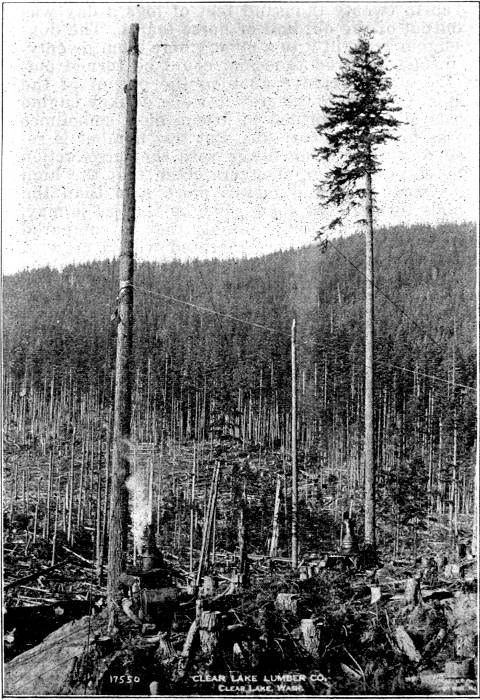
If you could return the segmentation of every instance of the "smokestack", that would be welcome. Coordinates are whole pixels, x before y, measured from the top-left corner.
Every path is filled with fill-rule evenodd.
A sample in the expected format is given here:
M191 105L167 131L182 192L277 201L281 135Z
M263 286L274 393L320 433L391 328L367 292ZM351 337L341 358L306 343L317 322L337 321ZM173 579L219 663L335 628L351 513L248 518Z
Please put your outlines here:
M156 568L163 566L163 558L159 550L156 545L153 523L149 523L145 528L143 542L144 540L144 547L142 553L142 570L144 573Z

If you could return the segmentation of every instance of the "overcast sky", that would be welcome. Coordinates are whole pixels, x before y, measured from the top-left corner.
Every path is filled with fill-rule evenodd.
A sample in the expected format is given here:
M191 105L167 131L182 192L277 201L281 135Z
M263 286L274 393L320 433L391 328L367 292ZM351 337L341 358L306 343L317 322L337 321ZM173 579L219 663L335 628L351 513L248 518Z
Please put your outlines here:
M400 140L383 148L383 172L376 177L380 224L476 220L478 208L478 8L476 3L389 3L185 4L4 4L4 56L3 273L50 264L55 266L118 255L121 213L127 34L130 21L140 23L136 254L139 259L164 260L175 258L250 256L311 242L325 215L318 207L314 187L321 173L311 153L321 142L314 129L321 117L320 109L333 87L339 57L354 41L359 25L370 26L391 54L393 89L407 123L399 131Z

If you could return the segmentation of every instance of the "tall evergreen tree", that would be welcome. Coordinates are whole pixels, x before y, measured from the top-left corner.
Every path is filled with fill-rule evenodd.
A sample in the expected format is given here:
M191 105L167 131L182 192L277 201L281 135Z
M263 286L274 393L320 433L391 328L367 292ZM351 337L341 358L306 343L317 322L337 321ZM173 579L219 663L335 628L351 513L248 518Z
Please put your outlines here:
M341 92L332 93L330 103L321 107L324 117L323 122L316 127L318 134L324 138L325 144L315 150L314 157L328 162L330 166L319 186L322 207L336 207L338 214L328 225L329 230L341 225L346 214L361 208L363 213L358 221L365 229L366 251L365 377L365 543L375 548L375 482L373 408L374 384L373 372L374 312L373 203L372 176L379 171L380 165L377 156L378 147L390 139L398 139L393 133L400 123L393 114L401 108L394 106L394 99L390 93L391 84L383 48L372 48L373 31L364 28L359 31L358 42L350 48L346 57L340 57L341 69L336 75Z

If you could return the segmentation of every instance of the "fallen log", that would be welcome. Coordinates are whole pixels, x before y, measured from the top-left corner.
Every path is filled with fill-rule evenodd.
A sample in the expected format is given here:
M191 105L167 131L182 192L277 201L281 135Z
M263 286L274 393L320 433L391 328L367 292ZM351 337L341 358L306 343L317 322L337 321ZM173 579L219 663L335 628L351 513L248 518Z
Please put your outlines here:
M64 559L56 564L47 568L38 570L33 573L10 582L5 584L4 589L6 591L34 580L40 576L46 576L55 570L67 564L70 559Z
M44 597L34 596L30 596L18 594L16 599L23 602L34 602L37 604L54 604L61 603L62 599L58 598Z
M62 545L63 549L70 554L76 557L83 562L90 566L93 566L93 562L90 560L84 557L73 550L64 545Z
M180 658L178 662L177 674L179 679L184 677L190 664L193 650L193 646L199 629L199 621L197 617L192 623L187 634Z
M88 644L89 639L93 644L93 634L98 631L103 623L99 618L86 616L78 620L68 623L52 633L37 646L23 653L4 665L4 694L16 696L60 695L69 694L69 678L77 659L81 656Z

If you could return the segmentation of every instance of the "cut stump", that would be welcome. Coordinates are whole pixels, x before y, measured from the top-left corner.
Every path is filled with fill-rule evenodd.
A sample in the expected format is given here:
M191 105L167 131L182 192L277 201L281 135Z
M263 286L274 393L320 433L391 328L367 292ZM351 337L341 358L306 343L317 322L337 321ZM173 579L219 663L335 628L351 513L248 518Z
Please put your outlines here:
M203 611L200 616L199 625L200 630L199 635L201 651L204 656L209 659L214 659L218 643L218 637L220 613L216 611Z
M302 643L307 652L313 656L317 654L320 644L320 634L313 620L311 619L302 619L300 623L300 628Z
M298 594L278 593L275 603L275 606L278 611L284 612L288 612L293 614L297 614L298 604Z

